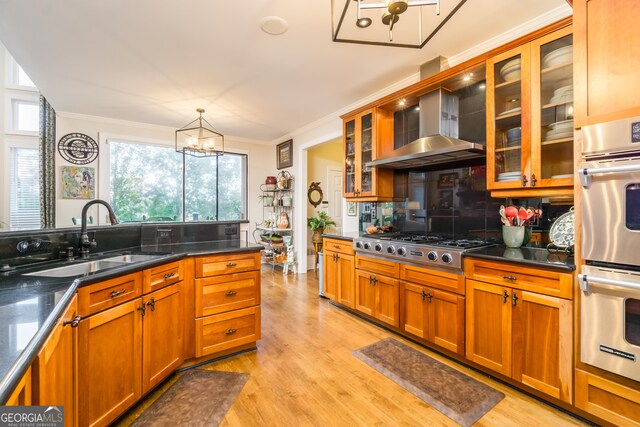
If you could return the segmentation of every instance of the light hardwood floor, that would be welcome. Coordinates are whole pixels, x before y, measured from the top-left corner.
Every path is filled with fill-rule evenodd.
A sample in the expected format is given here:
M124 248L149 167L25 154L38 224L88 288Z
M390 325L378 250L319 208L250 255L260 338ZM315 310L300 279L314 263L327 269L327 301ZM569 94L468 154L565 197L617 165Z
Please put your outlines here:
M313 272L285 277L279 272L272 273L270 267L262 272L262 338L258 343L258 350L246 353L206 365L204 369L250 373L250 378L222 422L221 426L246 426L250 425L273 426L346 426L363 425L456 426L456 423L352 355L354 350L391 336L503 392L507 396L475 424L475 426L551 426L584 425L579 421L514 389L419 346L333 306L317 295L318 281ZM175 377L144 400L120 422L125 426L175 381Z

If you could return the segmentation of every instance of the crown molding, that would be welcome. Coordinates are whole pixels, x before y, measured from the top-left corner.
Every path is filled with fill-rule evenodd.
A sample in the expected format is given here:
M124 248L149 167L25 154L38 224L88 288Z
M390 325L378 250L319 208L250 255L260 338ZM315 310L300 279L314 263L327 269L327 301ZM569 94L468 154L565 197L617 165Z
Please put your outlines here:
M161 125L117 119L99 116L88 115L84 114L64 111L56 111L56 116L58 117L107 124L126 126L134 128L159 131L174 133L177 128ZM271 141L265 140L257 140L229 135L224 135L225 139L230 142L235 142L268 146L272 145Z
M532 32L538 29L572 15L573 10L568 4L564 4L501 34L476 45L469 49L447 58L449 66L456 65ZM389 94L402 89L420 80L420 70L395 83L332 113L280 137L271 141L272 146L276 144L329 123L334 120L338 120L340 116L377 100Z

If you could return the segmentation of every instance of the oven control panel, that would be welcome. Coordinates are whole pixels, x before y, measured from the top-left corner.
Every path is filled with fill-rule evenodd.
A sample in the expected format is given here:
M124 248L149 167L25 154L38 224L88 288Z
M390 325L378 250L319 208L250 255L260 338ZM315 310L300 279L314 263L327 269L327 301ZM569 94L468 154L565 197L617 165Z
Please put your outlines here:
M362 255L380 256L397 260L402 260L421 265L425 267L436 267L462 271L462 267L461 250L453 248L432 246L430 245L419 245L397 241L387 241L368 238L356 238L353 243L353 247L356 252Z

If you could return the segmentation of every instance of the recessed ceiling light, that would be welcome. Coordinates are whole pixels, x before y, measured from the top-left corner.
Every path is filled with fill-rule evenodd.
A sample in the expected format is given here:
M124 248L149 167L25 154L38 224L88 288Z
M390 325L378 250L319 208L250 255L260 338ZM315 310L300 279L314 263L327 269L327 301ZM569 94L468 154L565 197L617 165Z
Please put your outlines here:
M399 101L399 105L402 106L404 106L406 102L405 99L403 99Z
M280 35L284 33L288 30L288 23L282 18L275 16L268 16L263 18L260 22L260 28L266 33L272 35Z

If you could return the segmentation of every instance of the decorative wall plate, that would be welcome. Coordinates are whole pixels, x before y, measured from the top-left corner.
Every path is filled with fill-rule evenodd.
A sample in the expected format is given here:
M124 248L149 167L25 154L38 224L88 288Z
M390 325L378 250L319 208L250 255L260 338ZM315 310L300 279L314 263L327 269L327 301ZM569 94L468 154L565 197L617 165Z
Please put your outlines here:
M552 225L550 229L549 236L551 243L558 248L568 248L574 246L575 242L574 217L574 208L572 207L570 211L560 216Z
M73 164L82 165L93 162L99 156L99 145L90 136L80 133L70 133L61 138L58 143L58 151L63 158L65 160Z

